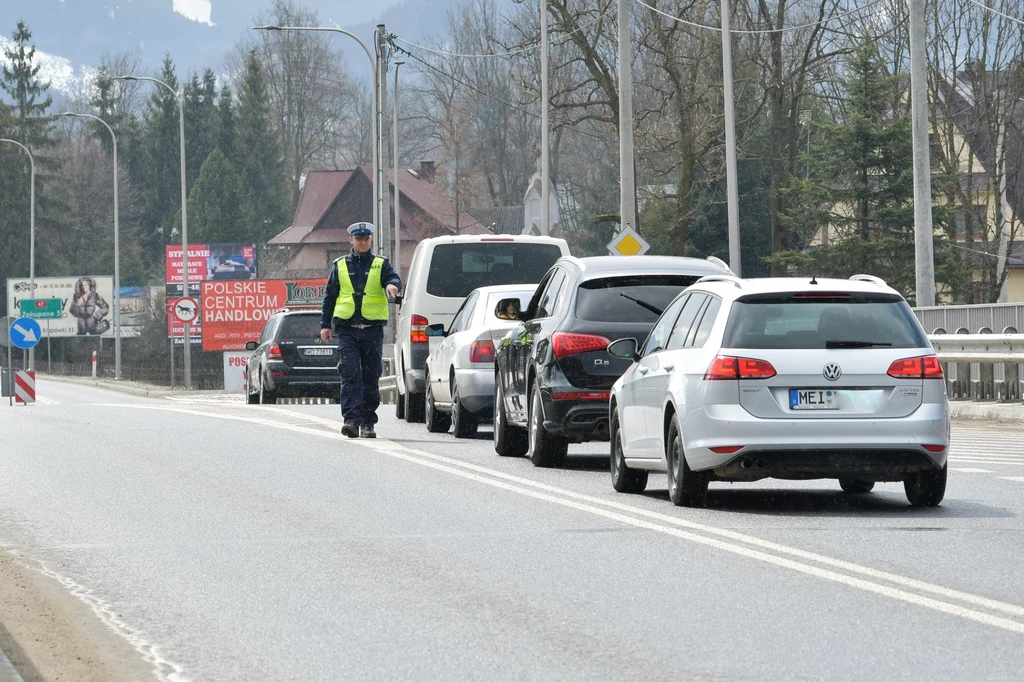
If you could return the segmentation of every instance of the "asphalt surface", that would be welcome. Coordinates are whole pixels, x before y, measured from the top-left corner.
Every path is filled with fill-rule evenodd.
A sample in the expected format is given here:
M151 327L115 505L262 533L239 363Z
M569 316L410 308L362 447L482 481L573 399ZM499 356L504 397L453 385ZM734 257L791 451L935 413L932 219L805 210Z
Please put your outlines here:
M527 460L495 456L486 426L477 440L459 440L395 420L392 406L381 406L377 441L352 441L341 436L338 406L249 406L230 396L140 397L41 379L37 405L0 409L0 543L95 602L97 613L115 613L111 633L130 638L161 680L509 679L886 680L1021 679L1024 675L1024 450L1024 424L956 424L946 500L938 509L910 509L900 484L879 484L869 496L843 495L835 482L712 484L707 510L678 509L668 501L664 477L653 475L645 495L619 495L610 488L606 444L572 445L567 469L539 470Z

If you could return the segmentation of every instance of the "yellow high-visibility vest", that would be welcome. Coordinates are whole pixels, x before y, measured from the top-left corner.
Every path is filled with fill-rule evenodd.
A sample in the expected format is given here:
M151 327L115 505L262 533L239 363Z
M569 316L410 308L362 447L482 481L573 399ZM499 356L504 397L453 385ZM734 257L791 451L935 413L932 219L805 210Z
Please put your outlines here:
M362 298L360 311L364 320L373 321L386 321L388 317L388 304L385 290L381 283L381 274L384 258L375 256L371 265ZM349 274L346 257L337 260L339 291L333 313L334 317L344 320L348 320L352 318L356 310L355 293Z

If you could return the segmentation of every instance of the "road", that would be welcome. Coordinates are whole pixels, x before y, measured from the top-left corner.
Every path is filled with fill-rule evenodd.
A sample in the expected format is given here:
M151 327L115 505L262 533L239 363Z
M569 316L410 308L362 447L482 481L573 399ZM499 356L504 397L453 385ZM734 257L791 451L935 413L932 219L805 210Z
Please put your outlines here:
M184 680L269 680L414 679L663 680L1021 679L1024 662L1024 522L1024 424L956 424L947 499L939 509L911 510L899 484L880 484L870 496L844 496L834 482L712 484L707 510L676 509L668 500L663 476L653 476L646 495L618 495L609 486L606 444L573 445L566 470L537 470L525 459L500 459L491 448L489 430L466 442L394 420L392 406L382 406L376 442L342 438L337 405L249 406L232 397L146 398L40 379L39 392L46 404L0 409L3 455L0 470L0 552L49 585L95 655L97 678ZM4 609L0 592L0 643L17 667L37 660Z

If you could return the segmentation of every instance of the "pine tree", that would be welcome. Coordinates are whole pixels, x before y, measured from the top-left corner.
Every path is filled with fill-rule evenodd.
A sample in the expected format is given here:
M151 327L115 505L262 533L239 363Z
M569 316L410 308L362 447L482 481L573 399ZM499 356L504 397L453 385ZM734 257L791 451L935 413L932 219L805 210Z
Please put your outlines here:
M151 226L145 241L147 260L155 264L163 261L165 244L180 243L180 236L173 233L174 219L180 208L180 167L178 105L176 97L161 86L154 84L145 112L141 142L146 150L143 167L138 169L138 176L147 199L147 209L144 224ZM160 79L177 91L178 83L173 62L168 54L164 60Z
M198 179L190 192L188 204L189 218L189 238L192 243L242 242L252 238L241 204L242 187L237 171L233 165L219 149L215 149L209 156L202 168ZM176 224L180 226L180 212L176 217Z
M247 58L245 76L238 94L235 152L241 177L246 214L253 228L251 238L258 242L265 242L287 226L290 208L287 204L284 165L280 142L271 124L271 113L261 64L254 50Z
M216 102L216 77L212 70L206 68L201 82L198 76L194 75L184 89L184 102L187 167L187 181L190 188L195 182L206 159L217 145L219 120Z
M218 141L217 146L228 159L235 163L235 139L236 135L235 124L235 114L231 89L225 84L221 90L218 102L218 116L219 120L218 131Z
M844 121L819 124L817 133L819 153L810 161L811 178L794 182L788 195L790 209L784 217L789 230L807 244L827 226L830 242L802 252L781 252L771 256L770 262L794 266L799 274L845 277L858 273L877 274L906 296L912 298L915 288L913 196L913 154L910 116L895 102L900 103L898 79L885 74L876 46L871 40L859 45L847 65L849 76L845 83L848 111ZM963 274L937 267L936 279L953 285ZM933 217L937 230L948 217L948 211L934 206ZM942 237L936 239L936 262L945 262L943 251L948 249Z

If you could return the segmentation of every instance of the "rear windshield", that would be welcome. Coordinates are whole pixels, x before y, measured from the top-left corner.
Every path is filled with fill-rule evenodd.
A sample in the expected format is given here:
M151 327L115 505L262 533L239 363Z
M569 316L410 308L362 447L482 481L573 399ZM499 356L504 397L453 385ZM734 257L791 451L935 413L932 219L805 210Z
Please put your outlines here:
M537 284L562 253L558 245L508 242L483 242L479 243L449 244L438 245L434 249L426 286L427 293L437 297L465 298L473 289L485 286L515 284Z
M281 324L277 333L277 337L281 339L292 339L301 340L306 339L319 338L320 330L320 314L302 314L300 315L287 315L283 317Z
M907 303L899 296L872 294L853 294L831 298L800 298L800 294L791 293L742 297L733 304L723 342L725 348L770 349L811 349L867 347L926 348L930 345Z
M578 320L654 323L663 311L682 290L696 281L699 276L665 275L648 275L597 279L586 281L580 285L576 302L576 316Z

